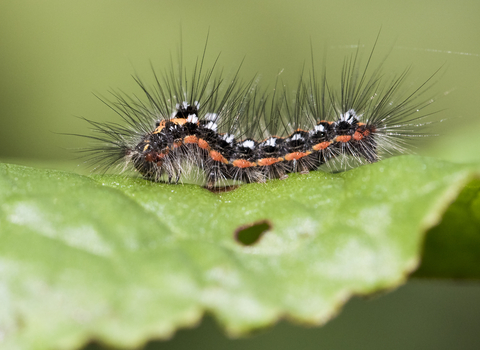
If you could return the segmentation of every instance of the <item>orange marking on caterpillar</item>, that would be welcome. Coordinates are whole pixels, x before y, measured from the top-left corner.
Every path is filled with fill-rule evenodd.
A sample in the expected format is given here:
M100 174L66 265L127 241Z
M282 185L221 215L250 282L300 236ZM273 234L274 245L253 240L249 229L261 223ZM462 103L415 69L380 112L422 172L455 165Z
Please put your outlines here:
M159 125L155 130L153 133L153 134L157 134L159 133L165 128L166 120L162 120L159 124Z
M145 161L148 162L153 162L155 158L156 160L157 154L156 152L150 152L145 155Z
M157 154L156 159L158 161L164 160L163 159L169 152L167 149L166 153L161 153Z
M185 137L183 142L185 143L183 144L198 144L199 140L196 135L190 135Z
M267 166L272 165L278 162L280 162L284 160L283 158L261 158L263 159L259 159L257 163L258 163L259 166Z
M289 161L296 160L297 160L310 154L312 153L310 152L292 152L294 153L290 153L286 155L285 156L285 160Z
M159 125L155 130L153 133L153 134L157 134L161 132L165 127L167 121L170 122L171 122L176 125L184 125L187 121L186 119L182 118L172 118L174 119L166 120L162 120L159 124Z
M317 144L312 147L313 149L313 150L317 151L322 150L327 148L331 143L330 141L324 141L326 142L322 142Z
M206 141L202 139L198 139L198 143L199 147L203 149L208 150L210 149L210 147L207 141Z
M210 157L215 161L221 162L225 164L228 164L228 162L226 158L217 151L212 150L211 152L210 150Z
M232 162L233 167L234 166L240 168L255 167L257 164L253 162L250 162L246 160L242 159L238 159Z
M335 138L335 141L344 143L349 142L352 138L352 136L350 135L340 135Z
M187 121L187 119L183 118L172 118L174 119L170 119L169 121L177 125L184 125Z
M175 141L173 145L175 149L176 148L181 147L183 143L182 144L182 140L178 141Z
M362 139L363 139L364 136L363 133L359 132L360 131L355 131L354 136L353 134L353 139L356 141L358 141Z

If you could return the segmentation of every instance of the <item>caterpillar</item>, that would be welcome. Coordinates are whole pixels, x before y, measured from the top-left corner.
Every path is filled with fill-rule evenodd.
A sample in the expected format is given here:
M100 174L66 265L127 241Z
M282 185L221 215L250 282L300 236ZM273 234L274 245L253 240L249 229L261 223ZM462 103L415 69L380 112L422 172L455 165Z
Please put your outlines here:
M194 168L204 174L203 186L210 189L223 186L230 181L239 181L248 183L287 178L290 173L307 173L325 165L336 168L335 160L341 158L340 169L350 166L350 160L357 164L376 162L386 156L407 152L410 139L426 135L420 131L429 123L422 122L428 115L422 111L435 100L422 97L429 88L429 82L435 74L409 92L403 87L409 68L389 80L383 76L381 66L369 73L373 49L362 69L358 51L345 59L340 78L340 88L336 89L330 84L325 71L319 78L312 63L312 72L305 77L303 72L293 93L286 88L277 89L278 81L271 93L260 88L256 77L244 83L240 79L238 70L229 80L216 70L218 57L210 68L205 68L205 51L197 60L191 75L186 75L184 66L159 76L152 67L154 84L148 85L136 75L134 78L145 98L130 97L122 93L114 93L114 100L105 103L123 119L123 124L98 122L85 119L94 129L95 135L88 137L97 141L96 145L86 150L95 169L105 171L113 167L130 168L149 180L156 182L178 183Z

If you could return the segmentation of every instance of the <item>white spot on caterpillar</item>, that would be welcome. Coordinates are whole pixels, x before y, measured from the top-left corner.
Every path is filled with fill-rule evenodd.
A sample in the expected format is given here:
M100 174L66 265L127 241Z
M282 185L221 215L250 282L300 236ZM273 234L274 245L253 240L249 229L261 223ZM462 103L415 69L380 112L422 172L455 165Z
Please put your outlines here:
M325 130L325 129L324 125L320 124L318 126L317 124L314 128L314 131L319 132L324 132Z
M182 109L186 109L191 106L187 101L183 101L180 106L179 102L178 104L177 102L176 107L177 110L181 108ZM197 110L200 106L200 103L197 101L195 101L193 105Z
M303 141L305 140L303 136L301 134L298 133L294 134L291 138L290 137L288 141L294 141L299 140Z
M356 110L351 109L349 110L343 114L340 115L340 121L346 122L350 124L353 124L354 121L360 119L361 115L357 115L355 111Z
M229 134L227 133L223 135L222 138L224 141L230 144L232 143L234 139L234 135L233 134Z
M245 140L242 144L241 142L241 146L247 148L254 149L255 145L255 144L253 140Z
M273 137L272 137L268 139L262 144L265 146L270 146L275 147L276 145L276 141L277 139Z
M198 119L196 115L194 114L189 114L187 118L187 122L193 123L197 123L198 121Z
M188 109L186 108L190 105L189 104L187 101L183 101L182 104L177 103L176 106L176 108L177 110L182 108L183 109Z
M209 129L213 131L217 131L217 124L213 122L208 122L205 126L205 128Z
M216 121L217 117L217 114L215 113L206 113L204 119L207 121Z

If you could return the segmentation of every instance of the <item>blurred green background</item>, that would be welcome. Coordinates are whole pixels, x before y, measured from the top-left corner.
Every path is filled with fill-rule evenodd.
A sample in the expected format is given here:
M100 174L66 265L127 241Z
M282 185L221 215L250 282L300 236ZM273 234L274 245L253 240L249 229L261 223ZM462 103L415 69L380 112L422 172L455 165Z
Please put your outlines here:
M434 128L441 136L427 139L429 143L416 152L458 162L480 161L480 121L477 103L480 90L480 2L476 0L462 1L417 0L397 1L360 1L350 0L328 1L302 0L186 1L64 1L25 1L1 0L0 5L0 119L0 160L23 164L83 171L71 149L87 146L87 140L58 134L63 133L89 134L87 124L74 116L81 116L96 120L116 120L116 115L91 94L107 95L110 89L120 89L128 93L140 93L130 74L137 73L148 81L151 61L160 72L169 65L171 55L176 56L182 31L185 63L188 67L202 51L209 31L208 56L212 59L221 51L220 66L232 73L245 57L240 76L247 79L259 73L262 86L272 86L278 73L283 70L282 79L293 86L304 63L309 63L311 41L318 66L326 59L329 73L339 74L344 57L355 52L357 43L363 44L368 55L379 31L380 37L374 58L377 65L388 55L384 70L398 73L410 65L413 69L408 81L418 85L443 65L433 91L439 98L432 107L439 112L438 119L448 118ZM480 349L480 289L478 285L417 284L370 302L356 301L349 304L345 313L324 328L304 329L283 324L264 334L248 340L227 341L209 320L195 331L183 331L171 342L156 344L160 347L228 348L257 347L317 349L370 349L374 348L405 349Z
M61 136L55 133L89 133L86 123L73 116L81 116L96 120L116 120L116 115L94 97L93 92L107 96L110 89L121 89L127 93L140 93L130 75L137 72L149 82L151 61L160 72L169 65L171 56L176 56L182 31L186 65L190 66L202 51L209 31L208 57L212 59L221 51L220 65L227 73L233 72L245 57L241 75L246 80L259 73L262 86L272 86L278 73L283 70L281 78L293 88L304 63L309 64L311 40L318 68L322 66L325 55L329 72L338 77L344 57L355 52L357 43L365 45L364 55L369 53L379 31L380 38L375 54L373 68L389 54L385 64L385 73L400 72L410 65L413 70L408 81L415 85L421 83L440 67L445 67L435 78L438 82L432 91L439 97L431 109L443 110L437 117L450 119L435 128L444 136L430 140L431 147L423 147L417 152L456 161L479 160L480 138L476 137L480 122L476 102L480 87L480 31L478 23L480 4L477 0L452 2L434 0L386 1L315 1L311 0L283 1L266 0L222 1L205 0L201 1L22 1L2 0L0 4L0 44L2 55L0 70L0 159L39 162L73 160L71 150L86 145L87 139Z

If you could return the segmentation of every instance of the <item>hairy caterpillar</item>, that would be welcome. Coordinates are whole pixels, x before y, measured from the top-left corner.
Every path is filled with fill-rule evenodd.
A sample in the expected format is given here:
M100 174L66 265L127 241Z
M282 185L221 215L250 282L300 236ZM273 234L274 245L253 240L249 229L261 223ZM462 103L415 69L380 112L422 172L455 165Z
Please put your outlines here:
M136 76L135 79L145 96L144 100L116 93L114 102L106 103L124 120L124 125L113 123L103 123L87 120L97 132L95 136L86 136L100 142L88 151L91 161L98 169L106 170L112 167L132 168L149 180L176 183L193 167L201 170L205 175L204 185L208 188L219 187L232 180L244 182L264 182L270 179L283 179L293 172L307 173L346 155L358 163L373 163L387 155L405 152L408 141L422 135L421 128L427 124L420 122L428 115L420 111L434 100L421 98L433 76L407 94L402 88L409 69L388 81L382 76L380 67L369 73L372 51L365 66L361 70L358 51L346 59L341 73L340 89L335 90L327 80L325 72L319 79L314 71L306 78L302 76L293 94L286 88L280 93L275 89L270 93L261 90L255 79L243 84L237 74L228 80L215 73L216 61L209 69L205 69L204 54L197 61L192 74L187 77L182 66L175 72L159 76L153 70L155 81L154 86L148 86ZM341 168L345 168L346 162L342 162Z

